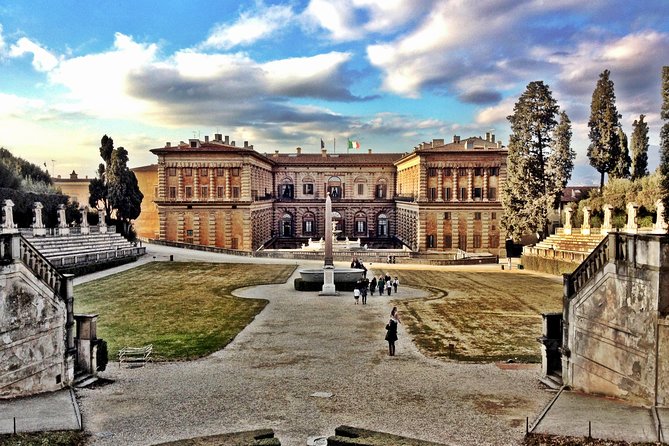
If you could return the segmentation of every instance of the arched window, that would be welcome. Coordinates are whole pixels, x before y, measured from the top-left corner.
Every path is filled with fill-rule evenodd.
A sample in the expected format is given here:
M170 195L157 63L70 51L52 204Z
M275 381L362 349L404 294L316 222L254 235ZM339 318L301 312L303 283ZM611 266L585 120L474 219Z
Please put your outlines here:
M286 212L283 216L281 222L281 227L280 232L282 237L291 237L293 234L293 218L291 214Z
M311 236L315 235L316 230L315 221L315 217L313 213L308 212L303 215L302 220L302 231L304 236Z
M367 236L367 219L366 214L362 212L357 212L354 217L354 235L359 237L362 236L364 237Z
M327 191L330 195L332 200L336 200L341 199L343 194L342 183L341 178L334 176L328 179L327 186Z
M314 194L314 184L315 182L313 178L309 176L308 176L302 179L303 192L302 190L303 195L308 195L313 196Z
M387 182L385 178L382 178L377 181L375 192L375 197L379 199L383 199L387 198L388 193L388 189Z
M378 215L377 220L377 236L380 237L387 237L388 235L388 217L384 214L382 213Z
M278 199L293 199L294 195L294 186L291 178L285 177L279 185L278 188Z

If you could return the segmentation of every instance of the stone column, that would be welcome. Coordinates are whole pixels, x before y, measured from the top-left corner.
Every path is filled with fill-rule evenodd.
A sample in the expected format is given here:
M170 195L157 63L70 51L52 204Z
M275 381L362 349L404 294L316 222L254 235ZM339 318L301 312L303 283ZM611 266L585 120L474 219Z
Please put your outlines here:
M228 166L224 171L224 180L225 186L224 184L225 192L225 199L230 201L231 197L231 174L230 169Z
M178 177L177 186L177 199L181 201L184 199L184 185L183 172L183 168L178 166L177 171L177 179Z
M99 210L98 213L98 217L99 221L98 222L99 232L102 234L107 233L107 227L105 219L106 215L104 210Z
M44 225L43 220L42 212L43 206L41 202L35 202L33 206L33 236L46 236L46 229Z
M437 201L442 202L444 201L443 192L443 169L439 168L437 170L438 174L437 179Z
M65 204L60 204L57 211L58 219L58 229L60 235L67 235L71 232L67 224L66 217Z
M0 225L0 233L15 233L19 232L17 226L13 220L13 211L14 203L9 199L5 199L4 204L2 208L2 225Z
M632 233L637 233L638 231L637 216L638 204L632 202L627 204L626 208L627 212L627 221L625 227L625 232Z
M664 217L664 205L662 200L657 200L655 204L656 204L656 221L653 227L653 233L666 234L669 226L667 222Z
M209 166L209 199L213 201L216 197L216 192L215 171L215 167Z
M565 235L571 235L572 233L572 227L571 223L572 215L572 210L571 206L567 205L564 210L565 214L565 222L563 227L563 231Z
M613 206L608 204L603 205L604 216L604 220L601 228L601 232L603 235L608 233L612 231L611 217L612 215Z
M467 190L468 196L467 201L473 201L473 170L474 169L470 168L468 169Z
M80 208L80 210L82 213L80 228L81 234L88 234L90 233L90 229L87 218L88 210L88 206L85 206Z
M458 173L458 168L454 167L453 170L453 183L452 200L455 201L459 201L459 194Z
M489 183L488 172L488 168L483 168L483 177L482 196L482 200L485 201L489 201L488 196Z
M583 223L581 227L581 234L584 235L590 235L591 231L590 230L590 216L591 208L587 206L583 208Z
M193 198L191 198L195 201L199 201L200 199L200 190L199 177L200 179L199 171L199 167L194 167L192 168L193 174Z

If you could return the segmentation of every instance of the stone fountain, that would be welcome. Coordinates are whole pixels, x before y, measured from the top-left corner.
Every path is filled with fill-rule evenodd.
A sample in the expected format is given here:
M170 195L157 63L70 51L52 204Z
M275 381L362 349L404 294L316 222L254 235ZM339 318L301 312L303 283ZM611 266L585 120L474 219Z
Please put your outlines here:
M304 282L315 283L323 283L321 291L318 295L330 296L337 295L335 283L340 282L355 282L363 277L364 270L353 268L335 268L333 260L333 241L334 235L333 231L332 210L332 201L328 193L325 204L324 266L320 269L303 269L299 271L301 277Z

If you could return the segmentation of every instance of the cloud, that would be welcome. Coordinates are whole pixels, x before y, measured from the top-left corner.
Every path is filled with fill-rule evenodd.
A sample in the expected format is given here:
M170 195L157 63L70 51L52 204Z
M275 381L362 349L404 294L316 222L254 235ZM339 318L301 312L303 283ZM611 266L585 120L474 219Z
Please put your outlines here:
M1 23L0 24L0 61L5 56L6 48L6 44L4 40L3 31L3 27Z
M272 35L279 29L287 25L290 21L294 19L294 14L290 6L278 5L267 7L263 6L255 12L243 12L237 21L231 24L222 23L215 26L206 40L200 46L200 48L208 49L221 49L225 50L242 45L249 45L257 41Z
M505 99L498 104L486 108L477 113L475 117L475 123L486 126L495 125L502 125L506 127L508 125L507 116L513 114L513 111L516 100L513 96Z
M32 54L33 56L32 65L35 70L42 72L47 72L53 70L58 64L58 58L50 52L31 40L25 37L23 37L18 40L16 44L12 45L9 51L8 56L13 58L20 57L26 54ZM0 41L0 51L4 45L4 42Z

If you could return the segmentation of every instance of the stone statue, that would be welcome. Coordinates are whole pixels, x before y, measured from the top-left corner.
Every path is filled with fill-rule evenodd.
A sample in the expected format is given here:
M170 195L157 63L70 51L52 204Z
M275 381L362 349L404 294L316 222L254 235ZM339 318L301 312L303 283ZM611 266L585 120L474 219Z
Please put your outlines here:
M587 206L586 205L583 209L583 213L584 215L583 219L583 223L581 227L581 234L586 235L590 235L591 231L590 226L590 216L591 208Z
M9 199L5 199L4 204L2 208L2 224L0 227L2 233L13 233L18 232L17 226L13 220L13 211L14 203Z
M46 236L46 229L43 220L42 212L43 206L41 202L34 202L33 209L33 223L32 227L34 236Z
M613 206L609 204L605 204L603 207L604 215L604 220L601 229L602 234L607 234L605 233L611 232L612 228L611 219L612 214Z
M572 233L571 218L572 220L572 207L569 205L567 205L564 210L565 214L565 221L563 229L564 233L564 234L569 235Z
M666 234L669 227L667 222L664 217L664 205L662 200L657 200L655 204L656 204L656 221L653 227L653 233Z
M627 204L627 222L625 226L625 231L629 233L638 233L637 215L637 211L640 205L632 202Z
M82 212L80 228L81 234L89 234L90 232L90 228L88 222L88 206L83 206L80 208L81 214Z
M58 231L60 235L67 235L71 232L67 224L66 215L66 209L64 204L60 204L57 211L58 221Z

